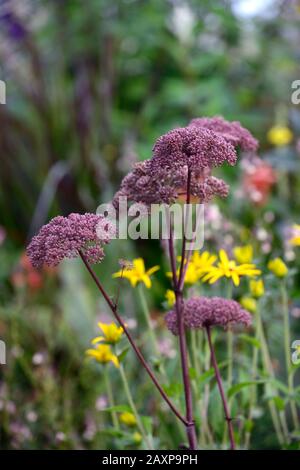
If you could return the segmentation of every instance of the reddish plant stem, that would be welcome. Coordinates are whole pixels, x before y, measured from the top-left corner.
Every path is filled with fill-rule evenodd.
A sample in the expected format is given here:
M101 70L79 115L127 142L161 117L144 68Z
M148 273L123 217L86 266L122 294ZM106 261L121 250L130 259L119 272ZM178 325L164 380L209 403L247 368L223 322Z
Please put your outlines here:
M173 231L173 227L171 226L171 222L170 222L169 243L169 253L171 269L172 273L172 277L174 286L174 291L176 291L177 287L177 281L176 264L175 253L174 244Z
M230 417L229 410L225 394L223 387L221 375L218 366L213 345L211 338L210 327L207 325L206 330L209 344L211 355L212 364L215 371L215 374L220 394L222 401L225 414L225 419L227 423L230 441L231 450L235 450L235 444L232 423L232 418Z
M178 329L180 355L185 397L186 413L186 419L189 424L186 428L190 449L193 450L197 449L197 439L193 414L192 394L189 373L187 346L183 315L183 289L185 273L184 267L185 265L186 237L183 233L182 252L181 262L180 266L178 279L177 280L175 257L173 239L173 233L170 226L169 247L169 251L172 270L173 283L176 301L175 301ZM187 184L187 196L186 203L190 204L190 190L191 174L189 169L188 173Z
M186 429L187 429L187 436L189 441L190 449L193 450L197 449L197 441L194 418L193 417L193 411L192 394L189 373L188 358L186 338L185 329L183 319L183 297L182 293L175 289L176 301L176 310L178 327L180 355L185 396L186 412L186 418L189 424Z
M147 363L127 328L126 325L118 313L117 308L115 304L111 299L100 282L83 253L79 250L79 254L84 264L104 298L109 307L118 323L123 328L124 332L128 339L137 357L148 374L154 384L165 401L176 416L186 427L190 427L190 422L186 419L180 413L170 400L159 383L151 369Z
M182 248L181 255L181 260L179 272L178 286L177 286L180 291L182 291L183 290L186 267L188 263L188 260L186 260L186 240L185 231L183 234ZM188 214L190 202L190 195L191 175L191 171L189 170L188 169L187 184L186 208L186 216L183 224L184 228L184 232L186 228L186 223L188 220Z

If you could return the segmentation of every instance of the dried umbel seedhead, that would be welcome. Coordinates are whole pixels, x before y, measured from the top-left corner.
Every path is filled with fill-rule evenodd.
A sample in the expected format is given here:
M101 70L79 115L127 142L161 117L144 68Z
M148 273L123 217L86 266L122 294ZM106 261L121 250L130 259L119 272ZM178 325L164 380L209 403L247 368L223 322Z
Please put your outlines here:
M241 126L240 122L236 121L231 122L227 121L221 116L218 116L210 118L205 117L201 118L196 118L192 120L189 125L208 129L220 135L235 147L239 147L241 150L246 151L253 152L257 150L258 146L258 142L247 129Z
M33 266L38 267L42 267L43 265L54 266L58 265L64 258L73 258L79 256L79 251L82 251L86 258L91 263L98 263L103 259L104 255L103 246L111 240L114 228L110 222L102 216L90 213L82 214L72 213L68 217L58 216L54 218L47 224L42 227L39 232L32 240L27 249L27 253Z
M216 297L194 297L184 302L183 316L185 328L192 329L199 329L216 325L223 326L224 328L234 324L242 324L249 326L252 320L250 314L245 310L241 306L237 301ZM175 310L172 310L167 313L165 318L168 329L175 335L178 335L177 315Z

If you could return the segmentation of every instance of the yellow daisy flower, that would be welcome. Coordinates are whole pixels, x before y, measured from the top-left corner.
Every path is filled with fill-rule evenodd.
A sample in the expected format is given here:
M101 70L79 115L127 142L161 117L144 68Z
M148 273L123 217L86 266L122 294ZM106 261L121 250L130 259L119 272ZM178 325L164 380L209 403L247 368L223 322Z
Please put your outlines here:
M217 259L217 256L211 254L207 251L202 252L201 255L198 251L194 251L191 257L191 262L194 264L195 268L200 276L205 273L206 273L208 268L209 268L214 264Z
M185 273L184 283L187 284L193 285L194 284L198 281L200 277L198 272L195 266L192 262L189 262ZM171 278L172 277L172 273L171 272L167 272L166 275ZM177 276L178 278L179 276L179 270L178 268L176 272Z
M175 296L175 292L172 290L168 289L165 294L165 297L167 301L168 307L173 307L173 306L175 303L176 298Z
M115 367L119 368L119 362L118 358L112 351L109 345L99 344L101 345L97 345L94 349L89 349L85 352L89 357L93 358L98 362L104 364L111 362L115 365Z
M140 282L144 283L147 288L150 288L152 284L150 279L151 275L160 269L159 266L155 266L146 271L144 261L141 257L133 260L132 265L132 269L124 269L117 272L113 274L113 278L121 277L128 279L132 286L132 287L136 287L136 285Z
M193 285L207 272L217 259L217 257L211 254L207 251L200 253L198 251L194 251L189 261L186 269L185 278L185 284ZM180 263L182 258L180 256L176 258ZM168 277L172 277L172 273L168 272L167 275ZM179 268L177 271L177 277L179 274Z
M289 240L289 243L294 246L300 246L300 225L298 224L294 224L293 229L294 233L293 237Z
M250 291L253 297L258 298L264 295L264 284L262 279L258 279L260 280L251 280L250 283Z
M124 424L129 427L133 427L136 426L137 422L135 417L133 413L129 412L123 412L120 416L119 418L120 422Z
M105 341L106 342L112 344L119 342L124 331L122 327L117 326L115 323L107 324L99 322L98 324L99 328L103 331L104 336L100 336L96 337L92 340L92 344L94 344Z
M253 247L250 245L244 245L246 246L241 246L235 247L233 251L235 258L237 261L237 262L241 264L246 263L251 263L253 259Z
M220 278L225 277L232 279L235 286L238 286L240 283L240 277L244 276L253 277L261 274L261 271L253 264L243 264L237 265L234 260L229 260L226 252L223 249L219 251L219 260L220 260L216 266L211 266L208 271L208 273L201 279L205 282L207 281L211 284L217 282Z
M142 441L142 435L138 432L134 432L133 436L133 440L135 444L140 444Z
M257 309L257 302L254 298L243 296L240 300L240 304L241 304L243 308L252 313L255 313Z
M276 259L270 260L267 266L270 271L278 277L283 278L281 277L285 277L288 273L288 269L286 265L282 259L278 257Z
M193 285L194 284L199 280L199 276L200 277L197 269L193 262L189 262L187 267L186 269L184 282L187 284Z
M291 142L293 138L293 134L291 130L288 127L284 126L278 126L280 125L272 127L269 131L268 130L267 136L270 143L275 146L283 146L287 145Z

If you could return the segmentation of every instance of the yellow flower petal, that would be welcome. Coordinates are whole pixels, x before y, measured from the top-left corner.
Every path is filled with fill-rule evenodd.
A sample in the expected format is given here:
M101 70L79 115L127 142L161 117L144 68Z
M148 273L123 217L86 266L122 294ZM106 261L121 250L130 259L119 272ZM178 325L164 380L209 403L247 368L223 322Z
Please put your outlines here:
M157 265L153 267L148 270L147 270L146 274L149 276L150 276L154 273L158 271L161 268Z
M116 355L112 355L110 360L112 360L110 361L114 364L116 368L119 368L120 364L118 359Z
M144 283L147 288L151 288L151 284L152 285L150 277L148 275L144 275L142 278L142 282L144 282Z
M91 344L96 344L100 342L105 341L105 338L101 336L97 336L99 337L95 337L91 342Z
M224 251L226 250L221 249L219 252L219 257L222 263L227 264L229 263L229 260L226 252Z
M233 272L232 275L232 279L235 286L239 286L240 282L240 279L237 273L235 272Z
M133 262L134 269L140 274L144 274L145 272L145 267L144 260L141 258L136 258L138 259L134 259Z

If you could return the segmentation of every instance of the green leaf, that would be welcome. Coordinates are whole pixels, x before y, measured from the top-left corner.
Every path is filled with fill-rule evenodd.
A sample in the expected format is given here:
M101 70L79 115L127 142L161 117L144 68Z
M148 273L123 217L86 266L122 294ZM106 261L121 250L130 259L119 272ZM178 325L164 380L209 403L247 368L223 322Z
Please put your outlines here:
M130 348L128 347L126 347L118 356L119 362L121 363L123 361L127 354Z
M142 416L140 417L144 427L147 433L150 434L152 433L152 421L151 417L147 416Z
M245 422L244 427L245 427L245 431L247 432L251 432L253 430L254 424L253 420L249 419L248 418Z
M178 397L182 394L183 390L183 385L180 383L172 383L174 384L166 385L163 388L166 393L172 397Z
M116 405L114 406L105 408L101 411L112 412L114 412L113 411L122 413L123 412L128 412L132 413L132 409L127 405Z
M271 400L273 401L276 407L279 411L283 411L285 408L285 401L282 397L278 396L273 396Z
M191 379L195 379L197 378L197 374L195 368L191 367L189 369L189 375Z
M198 380L199 385L200 384L204 384L208 382L215 377L215 372L213 367L211 368L202 374L201 375ZM227 365L228 361L223 361L223 362L219 364L219 369L221 369L225 367Z
M250 386L260 384L266 382L263 380L260 380L256 381L247 381L236 384L231 387L230 388L228 391L228 398L230 398L238 393L243 389Z
M126 433L120 430L118 430L114 428L106 428L102 430L101 431L102 434L114 437L121 438L125 436L126 434Z
M289 390L287 386L282 382L277 379L271 378L267 381L271 384L274 385L275 388L279 390L286 395L289 395Z
M261 348L261 345L260 341L255 338L250 336L250 335L245 334L241 334L240 333L239 338L245 341L255 347L259 349Z

